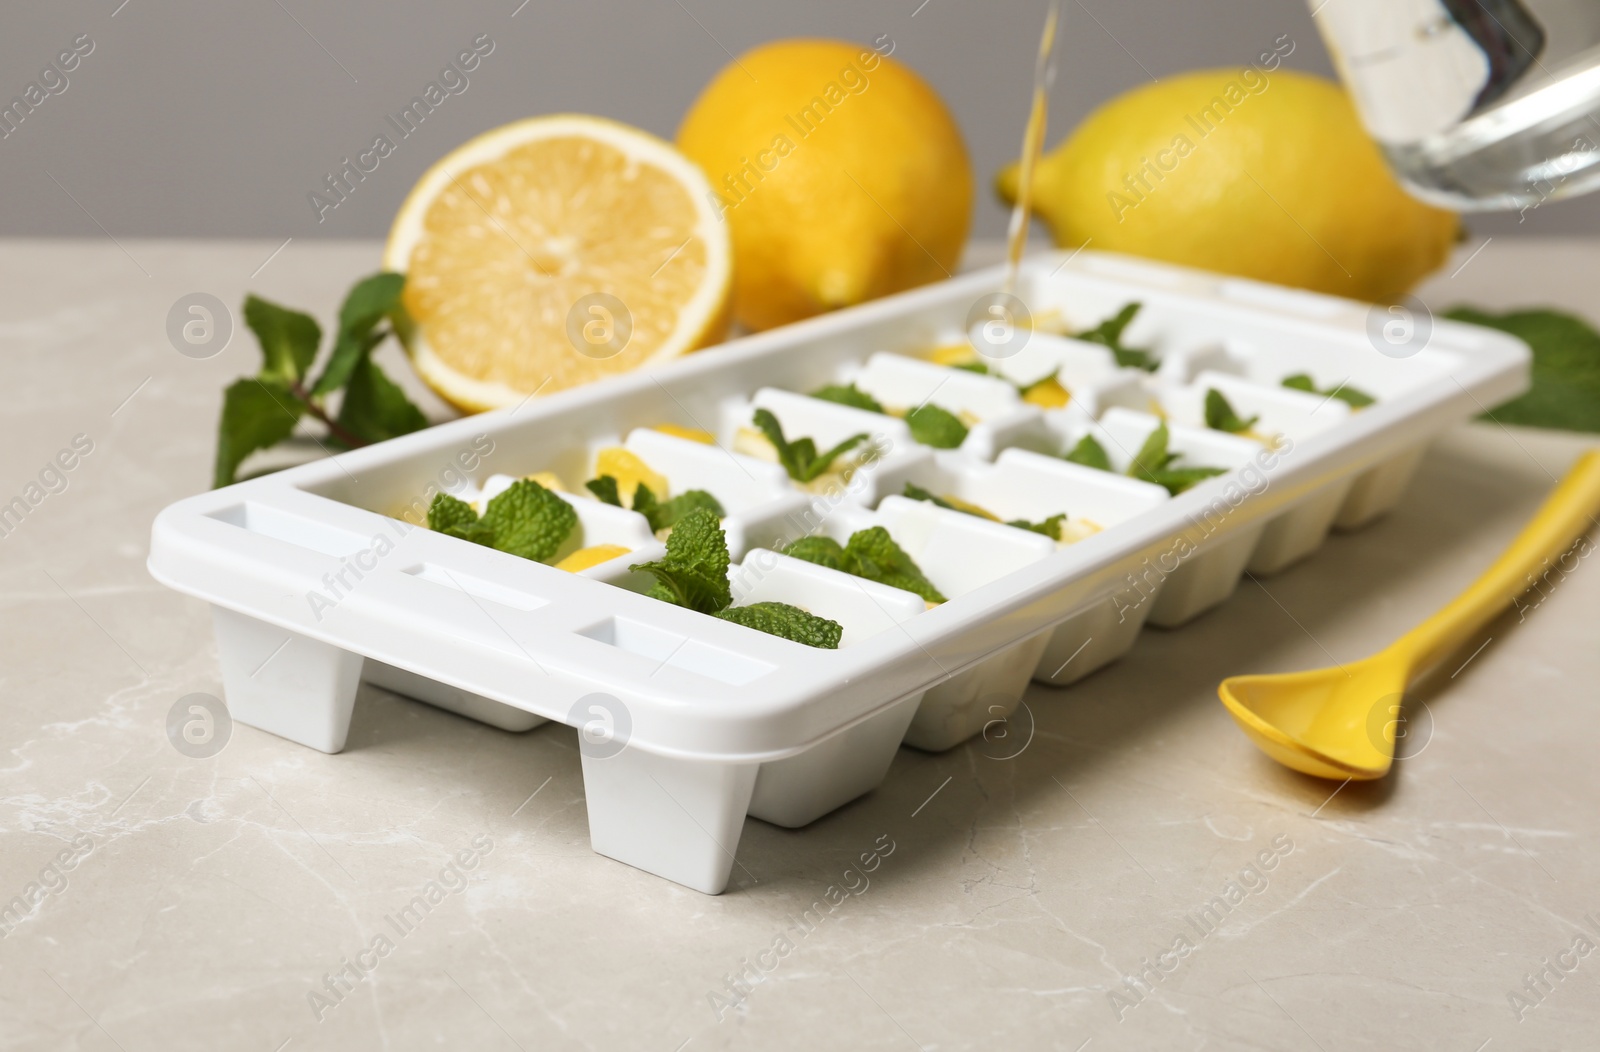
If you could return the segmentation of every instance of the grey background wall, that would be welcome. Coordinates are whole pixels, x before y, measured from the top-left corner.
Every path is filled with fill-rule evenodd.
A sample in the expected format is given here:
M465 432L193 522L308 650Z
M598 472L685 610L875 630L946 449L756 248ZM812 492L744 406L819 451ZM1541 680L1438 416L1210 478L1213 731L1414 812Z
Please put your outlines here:
M380 237L411 183L444 151L482 130L519 117L556 111L591 111L670 137L697 90L736 53L773 38L808 35L869 42L887 33L901 58L930 80L949 103L967 137L981 185L974 231L994 237L1003 231L1004 216L987 187L993 171L1017 153L1044 0L791 0L785 4L750 0L464 0L455 3L283 0L61 0L52 4L9 2L0 14L0 100L16 94L82 33L95 44L66 84L0 144L0 236L137 236ZM1163 74L1202 66L1243 64L1286 33L1296 44L1289 66L1330 74L1328 59L1302 0L1068 0L1050 142L1108 96ZM343 158L367 147L393 114L481 33L496 44L461 95L452 97L321 223L306 197ZM1600 195L1516 215L1473 217L1474 233L1600 234Z

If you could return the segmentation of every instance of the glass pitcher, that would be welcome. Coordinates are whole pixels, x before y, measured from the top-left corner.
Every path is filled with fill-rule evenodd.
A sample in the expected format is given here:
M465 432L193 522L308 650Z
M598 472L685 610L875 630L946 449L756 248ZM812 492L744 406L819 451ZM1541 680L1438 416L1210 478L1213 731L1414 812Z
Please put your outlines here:
M1600 187L1600 0L1309 0L1310 8L1369 134L1377 141L1397 175L1418 197L1457 210L1526 209L1546 201L1576 195Z

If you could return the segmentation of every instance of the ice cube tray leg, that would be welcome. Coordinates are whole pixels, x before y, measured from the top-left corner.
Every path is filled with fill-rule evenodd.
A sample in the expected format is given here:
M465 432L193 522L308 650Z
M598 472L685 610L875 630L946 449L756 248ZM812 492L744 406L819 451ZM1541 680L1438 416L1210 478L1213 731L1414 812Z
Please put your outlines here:
M944 751L980 733L992 722L1006 720L1017 708L1030 678L1050 640L1052 629L1047 629L1000 651L927 691L907 731L904 743L928 751Z
M919 691L797 755L760 765L749 810L749 815L783 827L796 828L806 825L872 790L883 780L923 696Z
M1112 596L1090 608L1072 616L1054 628L1033 676L1035 681L1055 686L1068 686L1125 654L1133 645L1149 614L1152 603L1125 603Z
M1339 530L1352 530L1362 527L1392 509L1402 496L1427 450L1425 443L1408 450L1402 450L1383 463L1370 469L1356 479L1334 523Z
M1353 484L1354 479L1346 479L1319 488L1268 524L1247 566L1251 573L1263 575L1277 573L1316 551L1323 543Z
M582 764L592 850L706 894L720 894L727 885L756 778L758 765L682 760L627 747L610 756L583 755Z
M344 747L363 664L362 656L221 607L213 606L213 620L222 673L226 705L233 720L330 754L340 752Z
M1232 595L1265 527L1263 522L1242 527L1214 547L1191 556L1165 577L1153 602L1148 618L1150 624L1165 628L1176 627L1223 602Z

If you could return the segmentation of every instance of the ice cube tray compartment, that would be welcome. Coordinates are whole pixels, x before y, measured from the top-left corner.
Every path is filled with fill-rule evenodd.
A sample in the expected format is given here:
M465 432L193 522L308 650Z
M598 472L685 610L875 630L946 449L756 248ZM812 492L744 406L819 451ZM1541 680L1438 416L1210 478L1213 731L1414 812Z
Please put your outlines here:
M756 549L740 564L730 569L730 583L736 607L762 602L784 602L839 623L843 627L840 649L852 647L925 611L923 601L912 594L871 581L867 581L773 551Z
M579 572L583 576L596 577L607 571L609 563L625 560L639 561L631 553L654 544L655 537L643 515L571 493L558 492L557 496L573 507L577 517L577 526L549 562L553 564L581 549L603 545L614 545L629 549L627 553ZM468 486L459 497L473 504L480 510L519 480L513 476L496 474L489 477L480 489Z
M1075 520L1086 519L1103 529L1113 528L1165 503L1170 498L1162 487L1019 449L1004 450L992 466L943 455L913 477L913 481L934 494L955 496L1009 521L1019 519L1037 522L1062 512L1070 513L1069 528ZM1118 602L1116 595L1107 595L1065 619L1051 630L1035 668L1034 678L1059 687L1070 684L1118 658L1132 646L1149 612L1149 605Z
M807 505L805 496L795 493L786 473L780 466L718 447L644 428L632 430L622 446L670 481L673 497L697 488L714 496L724 509L723 525L732 558L740 559L750 546L748 536L769 523L781 521Z
M1338 426L1354 412L1348 404L1330 396L1268 386L1213 370L1201 370L1189 386L1166 388L1162 401L1175 418L1204 424L1204 399L1211 390L1218 390L1242 418L1260 417L1251 429L1252 433L1276 440L1301 441ZM1267 526L1246 567L1251 573L1272 574L1286 568L1320 547L1356 480L1346 476L1314 488Z
M871 355L861 370L845 374L845 379L876 399L887 409L902 414L925 405L934 405L967 421L968 433L960 448L969 455L986 461L994 458L1000 449L1015 446L1043 448L1048 440L1039 409L1023 402L1014 384L998 378L922 361L904 354L881 352Z
M1044 536L899 496L888 496L875 511L847 507L821 519L816 530L843 545L859 530L882 525L947 600L953 600L1053 554L1056 543ZM944 751L981 732L988 723L1004 720L1013 710L1047 640L1045 632L1004 649L964 669L949 669L943 681L928 687L903 734L906 743L928 751ZM853 583L864 592L874 584L835 570L815 567L815 572ZM915 600L915 612L922 612L924 601L908 592L897 593Z
M594 850L709 894L726 886L745 816L801 826L873 788L901 743L947 749L1009 714L1029 677L1067 684L1126 651L1144 621L1173 626L1222 602L1246 570L1266 573L1314 550L1332 523L1356 527L1393 505L1431 436L1524 388L1527 348L1507 336L1439 320L1416 355L1397 360L1373 349L1366 305L1091 252L1029 260L1015 288L1035 317L1079 332L1137 300L1144 305L1122 340L1151 354L1154 372L1119 367L1107 348L1038 330L1015 357L991 361L988 377L926 360L1002 282L999 270L980 272L728 344L668 365L469 418L176 503L154 522L149 569L160 581L212 604L227 701L236 720L330 753L342 748L360 678L512 731L549 721L585 728L598 708L616 721L615 749L579 737ZM725 506L737 602L788 601L840 622L845 646L819 651L639 595L651 580L627 567L664 554L643 517L581 493L602 447L625 446L680 491L705 488ZM582 529L568 547L617 542L631 551L576 575L418 528L435 492L469 496L541 470L562 478ZM863 524L884 525L950 600L929 610L918 597L771 552L813 531L844 540ZM861 431L874 436L872 456L849 476L802 487L768 456L739 454L734 441L759 406L775 413L791 439L809 435L823 448ZM1059 460L1083 434L1095 435L1119 471L1160 420L1150 409L1168 415L1172 450L1228 471L1173 498L1157 486ZM936 452L913 441L904 421L807 397L818 386L850 381L901 410L926 399L974 420L961 449ZM1038 521L1060 511L1092 518L1105 529L1072 544L902 497L907 482L981 506L998 516ZM1289 440L1276 455L1257 441L1196 427L1209 385ZM1379 399L1360 412L1280 385L1302 371L1322 390L1346 382ZM1042 412L1017 390L1050 372L1071 395L1067 406ZM667 424L714 434L714 447L653 430Z
M1122 629L1130 620L1165 627L1177 627L1225 601L1236 589L1239 579L1267 524L1262 521L1236 525L1229 530L1213 529L1206 513L1199 514L1171 544L1130 574L1112 604L1117 611L1115 624ZM1086 436L1096 439L1118 473L1125 473L1147 438L1164 422L1158 416L1112 407L1097 421L1085 423L1067 414L1052 414L1051 427L1061 438L1061 451L1070 451ZM1264 449L1260 443L1231 434L1168 422L1168 451L1181 454L1180 466L1224 468L1237 475L1254 462ZM1202 494L1215 493L1220 484L1214 479L1201 482L1191 492ZM1173 551L1184 553L1174 568L1165 567Z
M920 690L843 729L804 752L760 765L749 807L750 815L790 828L804 825L872 790L883 777L925 693ZM765 601L786 602L839 622L843 628L842 648L881 632L890 630L924 611L924 600L908 592L850 576L768 550L756 549L729 575L736 606Z
M1350 406L1334 398L1280 387L1269 387L1222 372L1203 370L1191 382L1181 385L1161 385L1157 398L1162 409L1173 422L1199 428L1206 427L1205 403L1212 389L1219 392L1242 419L1255 420L1250 432L1265 438L1286 435L1293 440L1301 440L1338 426L1351 412Z
M821 400L787 390L763 387L748 401L731 401L723 407L725 445L738 451L754 430L751 420L756 409L767 409L778 420L789 443L810 437L821 453L856 435L865 434L868 439L835 464L853 465L846 478L832 470L807 483L791 482L795 489L810 493L842 493L855 502L871 506L890 493L899 492L911 467L932 453L912 439L908 425L898 418Z

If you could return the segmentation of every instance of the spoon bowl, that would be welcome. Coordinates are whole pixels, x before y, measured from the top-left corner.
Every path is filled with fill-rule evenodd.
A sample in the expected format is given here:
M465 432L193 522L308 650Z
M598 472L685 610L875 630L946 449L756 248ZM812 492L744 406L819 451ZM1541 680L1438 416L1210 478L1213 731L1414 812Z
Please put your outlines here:
M1394 760L1397 723L1406 670L1385 653L1345 666L1276 675L1247 675L1228 678L1219 687L1219 698L1252 741L1276 761L1304 773L1331 779L1374 780L1387 774Z
M1537 575L1593 523L1600 512L1600 449L1583 453L1522 532L1480 578L1454 600L1380 653L1351 664L1300 672L1229 677L1218 686L1219 698L1247 736L1267 755L1294 770L1329 779L1373 780L1385 776L1392 766L1404 690L1424 672L1469 639L1533 584Z

